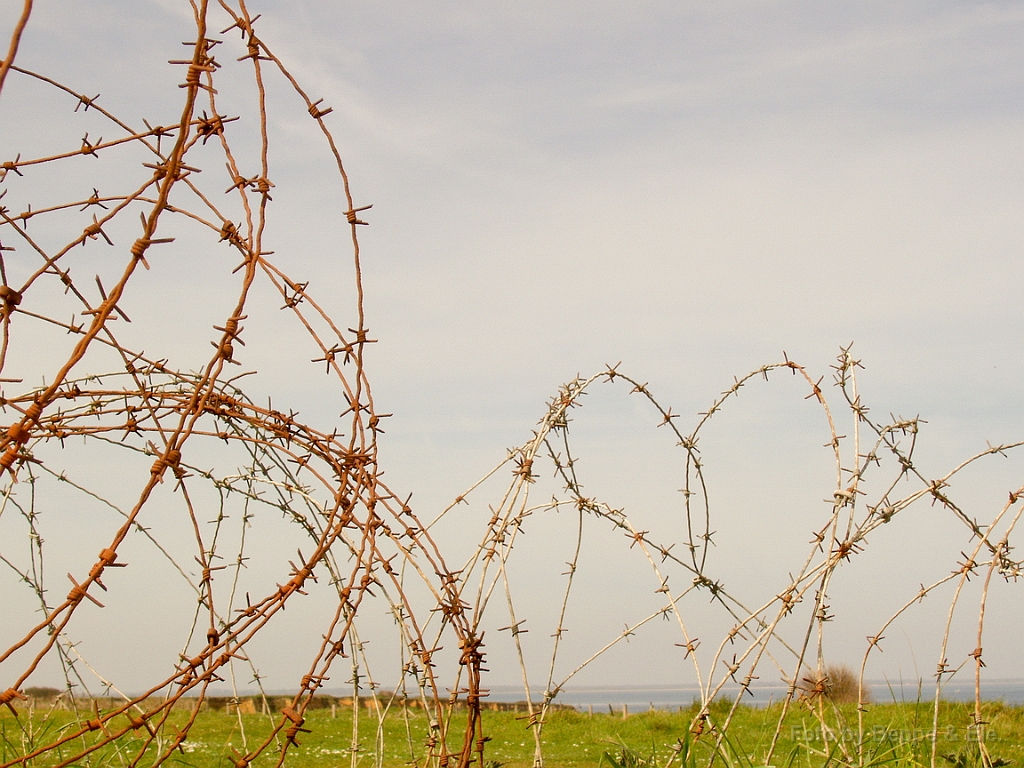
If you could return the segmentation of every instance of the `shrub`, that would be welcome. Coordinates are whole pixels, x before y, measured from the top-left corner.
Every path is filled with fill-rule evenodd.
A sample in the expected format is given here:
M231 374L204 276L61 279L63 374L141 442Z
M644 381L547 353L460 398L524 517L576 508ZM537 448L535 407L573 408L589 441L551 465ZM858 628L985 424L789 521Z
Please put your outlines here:
M828 699L836 703L858 703L858 692L859 686L858 675L849 667L845 665L830 665L825 668L828 681L826 695ZM870 699L870 691L865 688L859 703L868 703Z
M54 699L62 693L58 689L50 687L29 687L24 690L25 695L31 698L38 699Z

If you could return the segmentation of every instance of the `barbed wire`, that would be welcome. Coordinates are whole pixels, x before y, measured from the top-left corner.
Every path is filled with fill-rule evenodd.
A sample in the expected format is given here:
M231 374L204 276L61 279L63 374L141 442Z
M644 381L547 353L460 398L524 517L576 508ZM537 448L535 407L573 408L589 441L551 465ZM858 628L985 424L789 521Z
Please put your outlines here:
M242 767L272 749L280 765L305 729L305 710L337 658L351 657L357 695L361 670L354 623L365 595L380 589L401 617L401 633L413 654L406 667L435 717L421 744L433 764L468 763L481 737L478 708L471 708L462 746L450 752L436 676L392 559L397 555L411 561L444 613L441 624L461 639L470 692L478 692L480 658L444 560L412 512L378 481L376 438L384 414L376 412L364 367L364 347L372 342L364 318L358 232L366 206L355 205L341 158L324 118L332 110L311 99L262 39L244 2L208 4L192 4L195 26L190 56L170 63L183 68L181 117L174 123L136 128L105 109L98 100L5 60L4 70L73 98L73 106L102 115L119 135L39 157L16 156L0 165L5 194L34 169L89 155L102 161L126 146L143 146L153 158L127 193L90 196L64 203L14 211L9 197L0 212L4 230L1 365L20 325L22 345L32 345L32 322L62 330L77 340L66 360L52 370L45 386L3 398L3 408L15 418L0 443L0 467L6 475L3 512L17 511L29 527L30 563L23 567L5 550L2 560L33 593L44 616L0 655L8 685L0 701L13 711L24 686L49 656L57 655L75 703L75 685L88 692L84 661L71 638L78 612L107 590L114 569L125 566L118 553L132 531L147 536L194 592L198 603L178 665L142 690L74 725L50 743L32 743L5 766L41 760L64 766L131 740L136 756L160 764L182 746L196 717L170 729L170 711L186 696L202 702L210 687L240 663L260 678L246 651L252 640L325 571L337 597L326 631L291 702L277 715L271 734L234 759ZM356 292L354 327L342 331L301 282L273 263L264 245L272 191L267 77L280 76L304 102L323 136L344 187L340 221L350 234ZM189 223L240 260L224 270L235 280L235 307L215 327L209 359L192 373L121 342L112 322L131 321L123 307L139 274L158 259L183 258L164 231L168 217ZM230 371L250 337L243 324L258 280L266 281L320 352L315 359L340 386L346 403L346 430L321 431L299 420L297 414L257 405L240 389ZM68 574L70 591L56 602L44 573L43 513L36 494L56 482L102 502L122 519L88 571ZM247 557L246 521L255 506L277 509L308 536L307 555L300 554L274 589L239 606ZM69 468L58 470L46 448L81 438L105 452L129 452L130 460L112 458L102 471L135 466L139 456L152 463L139 476L137 495L129 507L118 504ZM220 52L238 44L242 54L229 67L248 67L257 101L258 150L255 158L235 154L226 130L237 117L223 114L216 83L223 65ZM118 278L106 286L97 275L98 302L71 274L83 261L79 247L99 240L117 249L111 233L138 212L140 223ZM200 579L191 578L186 564L151 533L146 516L169 511L163 484L171 484L182 530L192 530ZM73 211L92 217L60 247L49 248L29 233L29 224ZM235 449L247 460L240 471L225 473L205 468L211 441ZM40 310L53 281L79 304L70 321ZM207 142L220 146L225 182L199 177L217 167L189 159ZM112 350L124 365L121 372L85 373L96 349ZM226 555L228 510L242 504L243 524L231 556ZM213 488L218 499L214 521L206 523L202 484ZM184 267L205 275L226 262L204 256ZM13 258L28 279L12 285L6 267ZM189 332L184 314L173 319L172 335ZM218 38L209 28L215 15L226 17ZM118 688L89 667L106 691ZM214 202L225 186L232 206ZM14 668L16 657L28 653L28 662ZM242 223L228 215L229 208L240 210ZM152 337L146 347L168 342Z
M429 521L382 482L376 445L381 426L366 370L367 329L358 230L370 205L357 204L326 117L333 111L310 96L262 38L244 0L195 0L190 57L170 61L183 70L179 118L161 124L117 118L98 99L13 63L32 4L27 1L0 76L18 78L38 96L109 124L111 137L74 143L45 156L14 155L0 162L0 379L9 389L0 399L10 423L0 441L0 524L5 526L0 563L30 595L41 620L10 610L0 648L0 703L17 717L20 742L6 735L1 768L34 764L65 766L84 761L163 764L184 746L213 684L230 684L244 751L229 753L236 768L257 762L283 765L309 726L307 711L337 665L347 666L352 693L351 765L364 755L360 699L370 696L374 764L384 765L384 719L404 718L410 760L416 765L484 764L484 631L500 622L520 670L537 766L544 765L543 729L559 696L576 676L659 618L675 624L675 648L691 666L701 694L690 732L720 746L744 695L768 668L787 683L765 763L772 762L789 709L802 706L819 718L826 743L849 764L864 765L864 703L859 708L857 741L847 739L830 702L823 627L834 618L828 592L835 572L867 548L867 537L918 502L935 504L965 529L972 543L952 572L915 592L867 640L859 675L860 701L866 701L863 675L891 625L945 584L953 588L935 675L935 732L943 683L968 664L975 676L975 727L983 724L981 676L985 609L993 576L1016 581L1022 570L1010 540L1023 508L1019 487L985 525L969 515L948 491L953 477L975 462L1020 448L1024 441L992 447L931 480L915 464L919 419L874 420L860 398L852 348L842 349L832 373L843 407L833 410L819 380L789 358L751 371L720 394L688 434L648 386L613 367L562 386L530 438ZM699 439L746 385L787 372L800 379L822 415L835 468L829 512L813 533L808 554L780 591L761 603L747 601L712 568L713 512ZM663 541L623 510L585 494L570 433L570 413L597 383L622 385L647 402L685 460L681 513L686 535ZM268 96L268 79L279 78L298 97L319 131L342 188L340 201L314 213L335 251L352 254L352 327L334 320L314 291L267 247L272 203L270 116L282 108ZM158 567L169 569L194 600L178 655L170 662L151 649L145 686L125 686L88 659L76 638L85 613L126 592L124 574ZM571 607L579 597L585 526L611 524L625 548L648 565L658 608L603 637L580 657L563 643ZM344 402L340 426L324 427L250 396L261 377L241 360L273 358L272 342L243 324L270 311L285 313ZM548 653L540 677L522 642L531 608L510 566L530 519L556 510L575 510L575 526ZM186 300L138 344L126 342L130 299L149 305L140 275L172 261L190 279L232 286L233 305L209 330ZM252 650L272 625L288 624L283 611L314 590L331 595L314 648L284 647L272 652L304 669L291 698L274 713ZM51 189L62 201L34 208L17 185L35 172L86 157L114 164L134 146L148 155L114 195ZM64 704L75 716L58 731L37 730L21 711L28 682L53 666L65 677ZM301 541L294 560L268 584L265 567L252 568L256 515L278 514ZM255 102L256 150L237 152L229 135L240 117L222 112L221 71L247 72ZM367 605L385 600L398 638L396 668L377 675L359 629ZM115 524L89 533L66 563L46 542L52 530L76 524L54 509L93 506L115 516ZM975 650L957 664L948 660L951 630L969 578L982 576ZM456 517L463 532L487 520L470 554L453 570L433 530ZM269 731L249 738L239 704L241 669L259 690ZM716 643L700 640L690 603L704 595L732 626ZM72 278L93 266L100 242L121 260L106 281ZM211 345L200 365L183 363L177 339L199 335ZM151 562L125 558L137 537L157 554ZM136 617L103 627L111 637L132 637ZM559 486L553 496L536 502L543 467ZM100 552L83 564L81 548L94 535L104 537ZM477 499L508 477L493 505ZM737 689L731 708L712 710L712 703ZM39 339L71 339L64 353ZM839 418L850 418L850 436L839 434ZM429 715L422 723L409 717L412 707ZM389 694L378 681L396 682Z

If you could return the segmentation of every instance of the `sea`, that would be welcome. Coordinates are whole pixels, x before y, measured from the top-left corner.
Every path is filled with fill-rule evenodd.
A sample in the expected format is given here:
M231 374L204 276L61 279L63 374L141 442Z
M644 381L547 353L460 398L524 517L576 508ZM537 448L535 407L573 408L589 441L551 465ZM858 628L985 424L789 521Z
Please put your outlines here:
M700 700L700 692L697 686L678 685L674 686L582 686L568 687L559 693L555 700L558 704L571 706L581 711L608 711L613 713L646 711L651 709L670 710L687 707ZM934 680L875 680L867 682L871 702L880 703L903 703L935 700ZM982 681L982 700L999 701L1012 705L1024 705L1024 679L1005 679ZM783 699L786 694L786 685L780 684L754 684L744 696L744 703L750 706L763 707ZM941 697L948 701L972 701L974 697L974 682L971 678L955 679L943 683ZM488 687L485 701L512 703L526 701L522 686L493 685ZM733 699L741 692L737 685L723 687L718 699ZM335 696L351 696L351 690L324 687L319 693ZM532 698L536 703L542 699L543 686L531 687ZM208 693L214 696L231 696L231 691L210 689ZM270 695L293 695L295 691L269 690ZM256 691L245 691L242 696L252 696Z
M624 705L630 711L685 708L701 698L697 686L667 686L599 687L581 686L566 689L559 693L556 702L583 710L594 709L621 712ZM872 701L877 703L927 701L935 700L935 681L894 681L882 680L866 682ZM1007 704L1024 705L1024 680L994 680L982 682L982 699L988 701L1001 701ZM743 696L745 704L762 707L785 698L787 687L782 683L751 686L749 693ZM974 681L969 679L960 680L952 679L943 684L941 695L945 701L971 701L974 697ZM490 686L488 699L493 701L512 702L526 700L522 687L506 686ZM726 686L718 696L733 699L741 692L738 686ZM535 701L539 699L543 686L531 690Z

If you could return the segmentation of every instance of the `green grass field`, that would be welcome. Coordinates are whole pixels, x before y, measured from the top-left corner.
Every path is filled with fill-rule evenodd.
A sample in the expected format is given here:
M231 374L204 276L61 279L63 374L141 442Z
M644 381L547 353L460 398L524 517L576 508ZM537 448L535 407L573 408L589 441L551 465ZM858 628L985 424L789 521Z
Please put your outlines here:
M686 764L704 765L715 749L716 732L711 728L695 739L688 735L695 709L678 712L654 711L627 716L559 711L550 714L541 733L547 767L597 766L606 752L619 764L654 758L662 766L682 741L690 751ZM931 704L872 704L865 715L863 765L929 765L931 753ZM201 711L182 749L171 756L170 764L200 768L228 768L270 732L268 716ZM841 734L852 758L845 758L832 740L823 740L817 718L805 708L795 707L785 720L771 765L796 768L857 762L857 715L855 706L829 707L828 726ZM360 712L357 759L360 766L374 766L379 742L383 744L383 765L405 766L422 754L429 721L421 711L410 711L407 722L399 711L388 718L380 742L374 713ZM339 709L335 718L329 709L309 710L304 726L312 732L299 734L299 747L290 749L286 765L313 768L351 765L353 738L351 711ZM718 750L716 765L736 768L762 765L781 710L776 706L766 709L740 708ZM513 712L484 712L484 729L490 740L485 754L490 768L532 766L535 741L524 717ZM75 723L69 712L28 715L23 709L17 719L7 712L0 716L0 762L6 763L31 750L32 746L52 742ZM941 712L938 742L939 765L963 768L982 764L976 749L977 732L973 727L973 706L944 703ZM996 765L1024 760L1024 709L991 702L984 707L985 743ZM129 765L142 741L132 739L96 752L74 765ZM54 765L86 744L78 738L61 749L30 761L33 766ZM279 754L272 746L253 766L274 765ZM181 727L190 716L186 711L175 711L167 725ZM452 722L451 747L455 748L462 719L457 711ZM711 722L722 722L728 707L715 706ZM151 764L157 753L153 747L139 765ZM622 747L631 750L623 761Z

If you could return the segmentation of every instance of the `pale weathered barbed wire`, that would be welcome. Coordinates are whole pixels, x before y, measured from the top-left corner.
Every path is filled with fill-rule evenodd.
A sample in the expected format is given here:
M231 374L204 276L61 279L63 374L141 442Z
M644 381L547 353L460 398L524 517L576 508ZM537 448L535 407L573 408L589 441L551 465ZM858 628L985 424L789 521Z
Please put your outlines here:
M868 635L859 680L861 701L865 701L864 674L869 656L878 651L886 629L914 605L946 583L955 583L935 679L933 729L938 730L938 707L945 678L954 671L946 660L949 632L964 583L978 570L986 574L977 623L978 646L968 659L974 667L976 694L974 731L985 759L981 684L983 619L989 584L994 574L1016 581L1022 564L1011 557L1010 537L1021 511L1019 488L986 526L969 516L945 490L959 472L985 458L1021 448L1022 442L993 446L963 462L938 479L927 480L913 463L920 421L910 418L875 423L857 392L856 369L860 365L848 347L838 357L833 376L850 420L850 436L840 435L820 380L789 359L762 367L737 380L701 416L689 434L679 431L673 411L661 405L647 386L612 367L586 379L576 379L561 388L529 442L511 452L504 463L514 477L492 512L483 540L460 572L478 624L496 588L504 592L510 632L528 692L533 677L520 641L526 619L516 595L530 590L510 580L506 565L515 555L517 539L538 511L574 508L578 513L578 532L588 519L609 521L624 533L628 550L637 547L650 567L664 606L599 642L591 654L570 663L568 674L558 679L555 673L567 607L574 594L581 536L577 533L565 576L564 590L545 674L546 688L528 713L535 732L536 763L544 761L540 735L551 704L574 676L657 618L672 616L701 692L701 705L691 727L697 737L710 733L719 746L745 693L767 663L788 685L765 761L772 759L788 709L797 702L820 718L828 754L828 741L851 765L866 760L863 703L854 739L831 718L839 711L829 706L823 626L834 617L828 599L829 584L836 569L867 547L867 536L918 502L931 502L949 511L976 543L949 575L917 591L879 628ZM706 555L712 537L711 510L699 441L714 416L749 383L786 370L802 377L822 411L836 470L830 515L813 535L808 556L781 591L761 605L749 606L739 596L744 586L732 587L712 577ZM599 382L624 383L654 407L657 428L667 427L686 458L683 499L687 536L682 542L658 541L649 531L637 528L627 513L584 494L569 436L569 410L581 407L584 395ZM703 591L735 622L703 664L685 599ZM530 494L545 461L562 483L563 495L535 504ZM731 682L738 690L732 709L716 722L710 707ZM669 564L687 575L688 581L674 589L677 577L664 570ZM470 495L466 492L444 512L455 515ZM868 478L889 471L870 486L882 488L865 498ZM1008 516L1009 520L996 542L993 533ZM800 614L795 607L809 601L811 610ZM727 659L726 649L739 643L740 649ZM933 738L933 763L938 754ZM910 438L906 448L898 438Z
M13 64L32 3L26 2L0 76L0 87L17 77L38 96L110 126L110 137L78 140L33 158L4 142L0 162L0 290L2 408L10 423L0 442L0 523L18 535L0 539L0 563L30 596L42 618L6 609L0 657L0 703L17 716L18 739L5 738L2 766L165 763L185 744L212 684L225 683L240 700L240 673L260 690L269 735L251 736L236 705L242 750L224 751L236 767L285 762L309 726L305 713L332 674L352 689L352 735L347 757L354 767L369 751L376 766L385 763L384 721L394 716L405 723L407 758L416 765L484 764L486 740L482 715L485 628L508 640L521 675L537 765L544 764L542 729L559 696L579 673L661 618L672 622L701 694L690 732L720 747L738 706L756 679L780 677L788 684L765 762L772 761L788 709L805 706L821 723L826 749L851 764L865 764L863 711L852 742L829 703L824 627L833 617L828 595L834 573L866 548L868 536L917 503L934 503L962 525L973 543L950 573L911 595L882 626L869 628L859 679L893 623L946 583L955 588L938 650L933 730L944 680L967 664L975 670L975 732L985 761L981 676L986 605L993 577L1015 580L1021 573L1010 542L1023 506L1019 487L985 524L968 514L948 489L955 476L973 463L1015 450L1021 443L994 446L930 480L915 464L919 419L874 420L859 394L852 348L841 349L833 374L842 408L833 409L819 380L787 357L736 379L686 431L646 385L613 367L561 387L529 439L429 521L381 482L376 449L382 422L371 393L364 354L372 340L365 318L358 230L369 204L357 204L327 120L331 109L309 95L258 33L259 19L243 1L195 1L188 57L171 61L183 70L173 122L117 117L97 97ZM776 594L755 603L717 574L709 559L715 516L699 439L747 385L787 373L800 378L819 410L835 469L829 511L814 530L807 555ZM585 493L568 418L594 386L624 386L654 409L654 423L683 454L682 538L662 538L638 525L632 513ZM337 252L350 253L354 291L350 322L339 324L297 273L310 265L266 247L273 201L271 116L283 108L268 96L270 77L287 85L315 122L341 182L341 200L309 215ZM76 639L89 611L127 591L119 567L137 573L160 563L195 602L182 623L179 654L170 661L147 643L151 671L145 685L127 686L92 662ZM628 555L645 562L659 607L594 640L582 654L563 643L570 608L579 597L585 526L611 524ZM343 401L340 425L308 419L248 395L262 378L241 362L272 345L245 324L267 308L267 296L313 351L309 361ZM575 523L547 656L540 669L523 647L532 608L512 569L523 533L551 510L574 510ZM142 272L172 257L197 276L216 275L235 297L212 330L197 327L185 302L140 342L127 343L128 307ZM254 648L272 626L290 623L284 611L314 589L331 595L316 627L296 628L316 642L273 652L303 666L288 703L272 708ZM57 188L40 207L18 185L34 173L88 157L102 164L132 147L146 154L116 194ZM98 557L55 561L50 532L70 522L54 509L91 504L114 515ZM75 716L57 731L36 729L24 712L25 688L52 664L65 678L64 700ZM251 562L259 536L252 520L277 514L297 536L288 567L271 579ZM398 638L394 668L376 671L359 626L376 599L386 602ZM950 635L970 575L983 573L974 652L960 661L947 659ZM256 109L244 122L221 111L224 72L247 73ZM456 517L461 530L482 531L458 569L449 568L438 529ZM719 639L709 638L690 604L705 595L732 627ZM116 270L82 280L94 264L85 257L102 243L121 259ZM182 352L176 341L184 333L210 335L204 358ZM235 151L231 132L254 124L255 150ZM136 536L158 555L150 562L124 561ZM56 357L38 338L71 338L66 357ZM131 635L136 622L104 625L111 639ZM541 476L557 481L555 496L537 500ZM710 707L728 691L738 691L730 709ZM206 250L175 243L183 230ZM410 716L414 704L428 714L424 723Z

